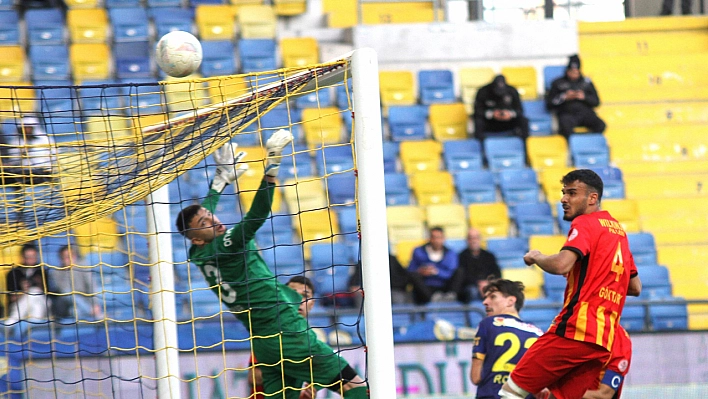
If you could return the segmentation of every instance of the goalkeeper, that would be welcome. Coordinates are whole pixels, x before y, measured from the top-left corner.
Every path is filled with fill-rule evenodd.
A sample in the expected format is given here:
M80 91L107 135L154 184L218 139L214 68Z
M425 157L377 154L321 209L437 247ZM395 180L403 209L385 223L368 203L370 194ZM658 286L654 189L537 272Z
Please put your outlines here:
M189 205L179 213L176 223L179 232L191 241L189 260L197 265L216 294L248 329L252 337L252 349L262 371L265 398L299 398L304 383L315 389L326 387L341 394L344 398L361 399L368 397L366 385L349 364L327 345L319 340L298 311L302 298L297 292L278 282L260 255L253 239L257 230L263 225L269 215L283 148L293 140L292 134L286 130L278 130L266 143L267 156L265 174L250 209L239 223L227 229L213 213L222 190L229 184L234 184L237 178L247 169L247 165L238 163L246 154L241 152L235 156L230 143L213 153L218 168L211 184L209 194L201 205Z

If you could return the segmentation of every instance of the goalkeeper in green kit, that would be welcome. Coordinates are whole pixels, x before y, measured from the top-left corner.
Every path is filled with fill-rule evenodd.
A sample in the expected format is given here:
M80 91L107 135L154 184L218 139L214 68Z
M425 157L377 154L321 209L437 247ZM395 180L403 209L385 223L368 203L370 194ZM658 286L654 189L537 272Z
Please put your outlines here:
M303 297L292 289L278 282L260 255L253 239L257 230L261 227L269 216L283 148L293 140L292 134L286 130L278 130L266 143L267 156L265 174L250 209L239 223L228 229L212 213L224 188L233 183L249 167L238 162L246 155L243 151L235 155L231 143L213 153L218 168L211 184L209 194L201 205L189 205L179 213L176 223L179 232L191 241L188 259L199 267L214 292L249 330L252 338L252 349L262 374L265 397L292 399L314 397L314 390L325 387L349 399L363 399L368 397L366 384L350 365L326 344L318 340L305 319L297 312Z

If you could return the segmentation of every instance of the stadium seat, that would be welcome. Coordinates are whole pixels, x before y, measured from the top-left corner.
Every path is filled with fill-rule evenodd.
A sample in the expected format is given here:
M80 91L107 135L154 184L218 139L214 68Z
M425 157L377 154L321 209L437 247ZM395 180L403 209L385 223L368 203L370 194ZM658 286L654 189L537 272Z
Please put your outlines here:
M424 238L416 238L418 239L407 240L393 241L389 240L392 246L392 253L395 254L396 258L403 267L406 268L408 267L412 258L412 254L415 248L425 244L428 240Z
M325 87L319 89L306 92L299 96L295 100L295 106L300 109L305 108L310 108L325 107L333 105L333 101L330 88L329 87Z
M32 67L32 76L33 80L68 80L70 76L70 70L68 50L67 45L48 45L36 46L30 46L29 52L29 56Z
M96 140L96 142L113 143L122 140L126 141L134 138L130 123L130 119L122 115L105 115L103 116L96 116L85 118L83 126L83 138L87 141Z
M241 39L238 43L238 48L242 72L246 73L263 71L276 69L276 42L272 39Z
M467 130L468 118L462 103L441 104L435 103L430 106L429 112L430 116L430 121L433 137L437 140L442 142L450 140L465 140L468 136Z
M706 191L702 190L706 177L706 173L695 173L678 176L636 176L625 178L625 184L626 194L627 198L636 199L667 198L703 197Z
M388 3L390 2L362 4L362 24L372 25L384 23L432 23L435 19L435 10L432 4L408 1L404 2Z
M442 145L439 141L428 140L422 141L405 141L400 144L400 156L404 171L409 175L423 171L436 171L440 169Z
M650 233L629 233L627 237L634 260L637 265L653 265L657 263L657 251L653 235Z
M387 216L387 221L389 237L389 242L394 246L401 241L410 241L421 240L426 237L426 232L424 222L425 218L424 213L418 206L389 206L386 208Z
M234 55L235 51L232 42L223 40L224 41L206 41L202 42L203 59L200 68L201 73L205 77L231 75L237 73Z
M704 330L708 329L708 307L705 305L696 304L692 305L688 305L688 322L690 330Z
M528 168L521 169L505 169L500 172L499 177L499 187L506 204L511 206L523 203L536 203L539 199L539 188L535 170Z
M65 0L65 2L66 6L70 9L79 8L87 8L92 9L96 8L100 5L99 4L98 0Z
M519 312L519 316L523 321L534 325L543 331L547 330L558 313L560 309L553 307L546 307L554 303L554 302L546 298L531 300L524 303L524 308ZM535 305L544 306L544 307L534 307Z
M307 8L306 0L274 0L273 2L276 14L282 16L293 16L305 13Z
M247 5L239 7L237 16L237 20L240 32L241 39L274 39L276 36L276 27L277 17L274 8L268 5Z
M25 62L26 64L25 51L21 46L0 46L0 81L7 82L15 82L22 81L24 76Z
M512 238L499 238L487 240L486 244L486 248L489 252L493 253L498 263L501 268L512 267L520 262L523 264L523 257L528 251L528 241L526 238L518 237Z
M88 9L70 8L67 12L67 25L69 30L72 43L105 43L107 38L108 24L108 16L105 8Z
M628 297L624 307L620 321L620 323L625 330L629 332L639 332L644 331L646 322L646 309L644 305L633 304L634 301L641 300L634 297Z
M194 108L206 103L208 95L202 82L190 80L190 78L176 78L168 77L164 80L169 83L162 86L165 94L165 102L169 110L175 113L182 112L193 112Z
M557 275L546 273L544 273L544 291L547 298L553 301L560 302L564 302L564 294L567 283L567 281L565 277L561 275Z
M42 97L39 104L41 111L47 114L46 117L49 118L59 116L70 116L76 108L74 99L77 97L75 92L72 88L66 87L68 82L58 82L57 87L47 88L42 90Z
M144 8L137 7L131 8L113 8L109 9L109 13L113 34L113 38L114 42L147 41L150 39L149 34L149 24L147 12Z
M554 235L555 225L550 205L545 203L521 203L516 205L514 213L520 237L528 237L532 235Z
M567 235L570 229L571 222L564 220L564 213L561 202L557 202L555 205L556 215L556 220L558 224L560 229L560 234Z
M158 84L156 80L148 78L144 79L136 79L126 80L121 82L131 84L121 86L122 93L124 99L130 102L124 105L128 114L135 116L140 115L152 116L151 114L157 114L165 111L163 106L162 87ZM155 121L145 121L150 123L143 123L142 127L148 126L152 124L164 121L164 117L157 117ZM139 127L137 123L133 123L134 126Z
M466 313L461 307L458 302L430 302L426 304L426 308L423 313L425 320L432 321L444 320L456 327L464 327L468 325Z
M109 9L116 8L136 8L141 6L140 1L138 0L104 0L104 6Z
M50 45L65 44L65 39L64 34L65 28L65 24L62 12L58 9L28 9L25 14L25 19L29 46L42 45Z
M574 165L578 168L605 167L609 165L609 149L604 135L600 134L572 134L569 138L568 142Z
M390 106L388 110L388 121L391 140L395 141L416 140L422 140L426 138L426 128L428 116L428 107L420 105L410 105L408 106Z
M261 250L261 253L268 266L282 283L286 283L291 277L299 275L304 275L306 269L305 262L305 257L302 245L280 245L266 250Z
M554 254L559 252L565 243L568 238L564 235L533 235L529 237L529 250L538 250L545 254Z
M354 204L356 197L355 186L356 182L356 178L353 170L349 172L333 174L326 177L326 186L330 205L339 205Z
M69 55L72 72L75 81L100 80L108 79L111 71L111 67L109 63L110 55L110 51L108 45L102 43L86 44L71 44L69 50Z
M483 145L486 159L490 169L495 172L505 169L517 169L525 167L526 161L526 157L523 140L517 137L491 137L484 140Z
M461 88L461 98L469 115L473 115L473 106L478 89L488 84L493 80L495 73L492 68L481 67L483 68L461 68L458 72L458 76L460 80Z
M273 133L280 129L289 129L294 137L294 142L298 143L303 141L303 137L301 123L301 114L298 110L283 108L275 108L261 115L259 122L260 122L261 133L263 142L267 141Z
M409 188L407 175L403 173L387 173L384 175L386 202L386 206L405 205L410 205L410 198L411 192Z
M437 103L449 103L455 101L454 85L452 72L449 70L422 70L418 72L418 86L420 102L425 105Z
M454 176L455 182L460 198L460 202L464 204L481 203L490 203L497 202L496 187L494 180L494 176L490 171L484 170L469 170L456 172Z
M329 144L341 143L342 137L342 132L343 124L339 108L333 107L323 107L321 108L307 108L302 111L303 131L304 129L305 139L309 148L317 148Z
M322 180L316 179L298 180L291 178L284 181L284 193L288 208L292 212L298 212L323 208L327 206L327 201Z
M672 278L673 295L679 295L689 299L701 299L705 298L705 287L708 280L708 270L699 263L687 264L683 263L669 263L668 265ZM665 251L660 247L660 259L667 257L661 253Z
M529 162L532 168L536 170L552 167L554 168L567 166L568 160L568 146L565 138L558 135L546 136L540 137L536 136L532 136L527 139L526 143Z
M651 305L649 308L649 318L650 316L653 331L666 331L675 330L682 331L688 329L688 317L686 303L679 303L677 304L673 304ZM672 298L675 300L682 300L682 298Z
M352 272L355 266L350 256L350 252L346 245L341 243L324 243L320 244L316 243L311 246L310 270L317 295L327 296L336 293L348 292L348 283L350 272Z
M507 268L502 270L502 278L514 281L521 281L525 287L524 292L526 299L538 299L543 297L543 274L540 269L528 268Z
M398 105L414 105L417 99L414 90L414 79L412 71L380 71L379 74L380 87L381 103L384 108L385 115L389 106Z
M636 233L641 231L640 224L640 219L637 201L626 199L625 200L619 199L608 199L602 201L602 208L610 213L622 226L627 233Z
M481 145L479 141L475 139L449 141L443 142L443 156L447 170L453 173L463 171L477 171L482 169L482 158Z
M319 47L316 39L311 37L301 37L299 38L286 38L280 39L280 48L283 66L284 67L302 67L308 65L319 63Z
M426 206L426 219L427 225L431 227L435 226L439 226L443 228L445 232L446 239L463 239L467 237L468 230L466 213L463 205L459 204L434 204Z
M625 186L623 178L623 174L621 170L615 167L611 167L593 167L589 169L594 171L602 178L604 186L603 191L603 199L621 199L625 198Z
M233 12L231 6L224 4L201 4L196 6L195 15L195 20L199 34L200 40L232 40L235 34Z
M672 286L667 267L656 265L642 265L639 270L640 276L642 283L642 292L641 297L647 299L664 298L672 296Z
M351 242L355 242L356 246L356 256L352 255L352 259L358 259L358 242L359 226L358 228L359 219L357 210L355 206L339 206L334 210L337 212L339 224L339 229L345 240Z
M0 45L4 46L9 45L18 45L20 41L19 16L16 10L0 10Z
M384 169L384 173L393 173L397 172L398 168L397 164L398 156L400 149L399 143L394 142L384 141L383 144Z
M284 150L281 165L281 178L285 179L296 178L296 177L301 180L306 177L314 176L315 172L310 155L307 151L307 147L303 145L297 144L293 147L287 146Z
M545 100L534 100L532 101L524 101L522 102L524 114L529 120L529 134L532 136L546 136L552 134L552 119L551 115L546 108Z
M449 204L453 202L454 192L454 186L452 176L448 171L422 171L414 173L410 177L411 187L419 205L444 204Z
M149 9L169 8L172 9L178 8L182 6L182 0L146 0L146 4ZM160 11L154 12L153 10L153 16L159 13L165 11ZM163 35L157 35L158 38ZM192 30L184 30L190 32Z
M103 250L111 250L116 249L118 242L118 234L115 221L109 217L105 217L95 221L74 227L73 230L75 237L76 243L82 255L90 252L100 252Z
M330 243L339 233L339 225L336 213L330 209L319 209L306 212L302 212L293 218L294 227L300 238L304 243L305 260L310 260L310 247L314 242L323 243Z
M565 75L566 67L565 65L559 65L557 66L548 66L544 67L543 71L544 79L544 87L547 93L551 86L552 82L556 79L561 77Z
M503 67L500 74L504 75L508 84L516 88L522 100L534 100L538 97L537 90L537 78L536 69L533 67Z
M119 79L148 78L152 76L150 56L150 47L148 42L120 42L113 45L113 55L116 67L116 74Z
M705 249L705 245L688 244L683 245L663 245L658 247L658 260L661 264L665 264L672 268L682 266L692 266L698 268L703 268L703 264L708 261L708 253ZM682 273L681 276L682 276L687 273ZM701 280L701 278L697 278L696 280ZM698 275L692 277L699 277Z
M482 235L485 239L494 238L504 238L509 236L509 226L510 224L507 206L503 203L491 203L487 204L469 204L468 211L470 226L480 231Z
M575 168L569 167L560 167L556 168L544 168L539 172L540 182L547 200L550 204L560 200L562 196L562 190L563 186L561 182L562 177Z
M193 27L195 16L194 10L190 8L183 8L175 6L160 8L154 11L152 16L156 31L156 38L160 38L171 31L179 30L193 33Z

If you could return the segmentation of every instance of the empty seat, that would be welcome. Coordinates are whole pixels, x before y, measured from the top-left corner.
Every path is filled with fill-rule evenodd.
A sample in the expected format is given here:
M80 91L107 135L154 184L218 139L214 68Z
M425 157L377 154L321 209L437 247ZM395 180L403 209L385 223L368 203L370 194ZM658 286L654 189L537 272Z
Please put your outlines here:
M136 8L141 6L139 0L104 0L104 4L106 8Z
M532 235L554 235L555 225L550 205L545 203L522 203L515 206L515 218L518 228L519 235L523 237L528 237Z
M280 40L280 48L283 66L287 68L290 67L301 67L318 63L319 61L319 47L316 39L311 37L301 37L299 38L284 38Z
M37 45L58 44L65 44L64 30L65 24L61 10L57 9L28 9L25 14L25 20L27 28L28 41L31 46Z
M498 238L487 240L487 250L494 254L501 268L513 264L518 264L519 262L528 251L528 239L520 237L516 238Z
M526 299L538 299L543 297L543 274L540 269L530 268L506 268L502 270L502 278L514 281L521 281L525 287L524 291Z
M84 44L79 43L77 44L72 44L69 49L69 55L73 76L76 81L97 80L101 80L108 79L111 71L111 67L109 63L110 57L110 51L108 45L101 43Z
M652 330L657 331L665 331L676 330L680 331L688 329L688 321L687 308L685 303L679 303L677 304L673 304L651 305L649 308L649 314L652 325ZM679 301L683 298L672 298Z
M561 182L562 177L574 169L569 167L559 167L557 168L543 168L539 173L540 181L545 195L548 202L552 203L560 200L562 196L562 191L563 185ZM604 194L602 198L605 198Z
M564 211L560 202L557 202L555 206L556 212L556 220L559 226L561 234L567 235L570 229L571 222L564 220Z
M627 298L620 322L623 328L629 332L639 332L645 330L646 313L646 309L644 305L632 304L636 300L640 300L633 297L627 297Z
M105 217L92 222L74 227L73 229L77 245L82 253L93 252L101 252L101 250L113 250L118 244L118 234L115 221L109 217Z
M265 71L267 70L276 69L276 42L272 39L241 39L238 43L238 49L241 62L241 68L244 73Z
M326 186L329 200L329 204L344 205L353 204L356 199L356 192L355 190L356 178L353 171L334 174L326 177Z
M656 265L643 265L639 271L642 284L642 298L654 299L659 298L665 298L672 295L672 286L667 267Z
M335 244L313 244L311 248L312 253L311 260L311 268L310 275L315 287L315 292L319 295L326 296L335 294L348 292L348 284L350 273L355 268L348 256L348 249L342 244L333 243Z
M277 15L286 16L292 16L301 14L305 13L307 7L306 0L274 0L273 5L274 3L275 12Z
M306 212L302 212L293 218L294 227L300 238L305 244L304 248L305 252L305 258L309 260L309 248L312 243L318 242L329 243L335 236L339 234L339 227L337 215L332 209L320 209Z
M430 123L434 139L439 141L456 140L462 140L468 137L467 129L468 119L463 103L437 104L431 104L429 109L430 117Z
M234 57L235 50L231 41L204 41L202 44L203 57L200 69L203 76L208 77L222 75L231 75L236 73L236 65Z
M421 140L426 138L426 127L428 115L428 107L420 105L412 105L408 106L393 106L389 107L388 116L389 129L392 140L396 141L413 140Z
M519 313L519 317L525 322L530 323L545 331L549 328L555 317L558 313L558 309L550 305L554 302L548 299L543 298L536 300L532 300L525 302L524 307ZM544 307L533 307L536 305Z
M414 80L413 73L409 71L380 71L379 73L381 104L386 108L393 105L412 105L416 103L416 96L414 90Z
M619 168L606 166L608 167L593 167L589 169L594 171L602 178L604 187L603 188L603 199L621 199L625 198L625 189L622 171Z
M305 135L305 140L310 148L317 148L329 144L340 143L342 139L342 132L343 124L339 108L334 107L324 107L320 108L309 108L303 110L302 115L303 128Z
M266 263L281 282L285 283L292 277L298 275L303 275L305 272L305 258L302 245L281 245L267 250L261 250L261 253Z
M98 0L65 0L65 3L67 7L71 9L76 8L88 8L93 9L98 7L99 5Z
M72 43L106 43L108 27L108 18L106 9L97 8L95 9L69 9L67 12L67 23L69 30Z
M705 172L673 176L669 175L665 176L636 176L625 178L625 184L626 194L627 198L636 199L667 198L675 198L698 197L704 196L706 191L702 189L705 186L706 176Z
M393 246L400 241L412 241L425 239L426 235L425 227L424 223L425 219L423 211L418 206L390 206L386 208L387 216L387 223L389 236L389 240Z
M237 18L241 39L274 39L276 35L276 23L277 19L274 8L268 5L247 5L239 7Z
M544 136L552 134L552 116L546 108L545 100L532 100L530 101L523 101L523 106L524 114L529 121L529 133L533 136Z
M473 112L473 105L478 89L488 84L493 80L495 73L492 68L482 67L480 68L462 68L458 71L461 87L461 98L466 108L467 113L471 115Z
M194 10L190 8L172 7L166 7L154 11L152 15L156 31L156 38L158 39L170 32L178 30L193 33L194 14Z
M283 179L294 178L296 177L301 179L315 174L310 155L307 151L307 146L297 144L292 147L288 146L284 149L281 165L281 173Z
M469 204L468 211L470 226L480 231L485 238L509 237L509 226L510 224L507 206L503 203L491 203L489 204Z
M633 256L634 260L637 265L652 265L657 263L657 251L653 235L650 233L631 233L627 235L631 252Z
M411 192L409 188L407 175L403 173L387 173L384 175L386 202L387 206L404 205L409 205Z
M306 108L310 108L325 107L333 105L330 87L325 87L320 89L304 92L295 98L295 106L300 109Z
M433 4L429 3L412 2L382 2L362 4L362 23L371 25L385 23L427 23L435 21L435 12Z
M559 302L563 302L564 298L564 294L567 283L567 281L565 277L561 275L556 275L545 273L544 276L544 290L547 298L554 301Z
M4 46L9 45L18 45L20 40L19 16L16 10L0 10L0 45Z
M518 91L522 100L534 100L538 97L537 90L537 77L535 67L503 67L500 74L504 75L509 85L515 87Z
M534 203L538 202L539 192L539 188L535 170L528 168L521 169L505 169L500 172L499 179L500 190L507 205L513 205L530 202Z
M319 150L315 153L315 158L319 173L323 176L327 174L336 173L354 169L354 162L352 146L347 144L348 145L329 146Z
M552 83L555 79L565 76L566 66L562 65L554 66L548 66L544 67L543 71L544 79L544 87L547 93L550 88Z
M468 170L455 173L455 185L459 194L460 202L464 204L479 203L492 203L497 201L496 192L496 186L492 172L485 170Z
M524 167L526 157L523 140L517 137L491 137L484 140L483 145L486 159L490 169L493 171L499 171L503 169L518 169Z
M609 165L609 150L606 139L603 134L572 134L569 138L568 142L574 165L578 168L603 167Z
M113 52L117 77L121 79L142 78L147 78L152 76L150 57L149 53L150 49L148 42L122 42L120 43L115 43L113 47Z
M284 181L284 192L285 198L288 204L288 209L292 212L319 209L327 206L327 201L322 180L318 179L308 179L304 180L288 179Z
M25 52L23 48L19 46L0 46L0 80L7 82L13 82L22 81L24 76L25 62L26 64Z
M231 40L235 35L233 11L229 5L221 4L201 4L196 6L195 15L195 20L199 36L203 40Z
M384 170L385 173L394 173L398 171L397 162L400 148L398 143L385 141L383 144Z
M70 70L68 50L66 45L44 45L42 46L32 46L29 50L29 55L32 67L32 74L33 80L68 80L70 75Z
M131 84L121 86L122 94L129 104L124 104L127 108L127 112L131 115L144 115L149 117L164 111L163 105L162 88L155 79L133 79L129 80ZM158 116L155 121L148 121L151 123L141 124L134 123L134 126L141 128L156 123L164 122L164 118Z
M602 200L602 208L610 213L622 226L627 233L635 233L640 231L639 213L636 201L632 200L612 199Z
M146 3L147 7L151 9L156 8L169 8L173 9L182 6L182 0L147 0ZM162 37L159 34L158 37ZM185 30L188 31L190 30Z
M465 171L470 170L478 170L482 169L482 158L481 145L479 141L475 139L448 141L442 144L444 149L443 155L447 169L451 172Z
M113 42L140 41L146 41L150 39L149 34L149 25L147 13L145 9L140 7L135 7L131 8L111 8L109 12L113 33Z
M422 104L428 105L435 103L447 103L455 101L455 97L453 80L453 76L451 70L422 70L418 72L418 82L419 98Z
M400 143L400 155L404 170L408 175L422 171L432 171L439 170L441 160L442 144L436 141L428 140L423 141L408 141Z
M168 76L166 82L170 83L162 85L165 95L165 102L169 110L173 112L194 112L194 108L206 103L208 95L204 87L204 82L187 80L190 78L173 78Z
M566 139L561 136L555 135L555 136L533 137L529 137L526 142L529 161L531 167L537 170L550 167L563 167L567 165L568 157L568 149Z
M529 237L529 250L537 250L545 254L554 254L559 252L565 243L568 238L564 235L533 235Z
M429 227L439 226L444 229L446 238L451 239L464 239L467 235L468 230L467 223L466 212L464 206L460 204L435 204L426 206L426 220Z
M453 201L454 191L454 187L452 177L448 171L422 171L412 174L410 180L412 189L415 195L419 205L442 204L448 204Z

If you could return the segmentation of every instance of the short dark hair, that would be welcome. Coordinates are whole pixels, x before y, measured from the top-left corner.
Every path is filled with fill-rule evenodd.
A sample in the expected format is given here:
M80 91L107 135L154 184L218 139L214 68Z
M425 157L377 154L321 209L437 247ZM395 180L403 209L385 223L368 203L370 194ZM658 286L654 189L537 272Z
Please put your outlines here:
M307 277L299 275L290 278L286 285L288 285L291 283L297 283L305 285L310 292L314 295L315 291L315 288L313 282Z
M32 243L24 243L21 249L21 254L24 255L26 251L30 250L39 251L39 250L36 244Z
M570 172L563 177L561 181L562 184L565 185L569 184L575 181L579 181L583 183L592 191L598 193L598 201L602 199L604 185L602 180L598 174L591 170L587 169L578 169Z
M439 226L435 226L431 228L430 229L430 233L434 232L436 231L444 234L444 230L443 227Z
M194 204L186 207L181 210L177 216L176 222L176 226L180 234L186 237L189 229L189 225L200 209L202 208L201 205Z
M499 292L506 297L511 296L516 297L515 309L516 307L517 312L521 310L523 306L525 297L524 292L524 286L522 282L504 279L488 278L489 284L484 288L483 293L484 294L495 292Z
M59 248L58 253L59 254L63 253L65 251L73 251L74 249L75 248L68 246L70 245L64 245Z

